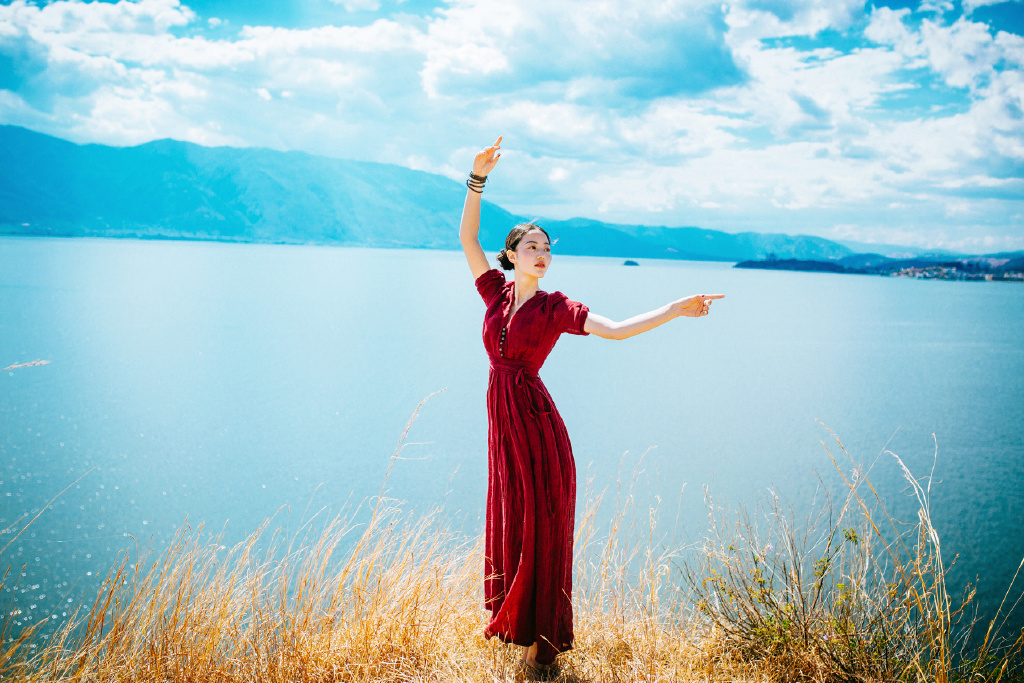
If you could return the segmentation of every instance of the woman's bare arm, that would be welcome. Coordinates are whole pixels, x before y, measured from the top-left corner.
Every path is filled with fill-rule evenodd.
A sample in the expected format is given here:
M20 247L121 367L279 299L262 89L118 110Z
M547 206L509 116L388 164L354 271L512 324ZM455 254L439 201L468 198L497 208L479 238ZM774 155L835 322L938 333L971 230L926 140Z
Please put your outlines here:
M695 295L675 301L655 310L635 316L620 322L616 322L602 316L589 312L584 325L584 331L608 339L624 339L648 331L678 316L698 317L707 315L711 300L725 298L720 294L713 295Z
M467 193L461 220L459 238L474 279L478 278L485 272L490 269L486 256L479 242L479 226L480 220L481 194L467 188ZM479 176L486 177L494 167L500 157L500 149L501 135L494 144L478 153L474 159L473 174Z

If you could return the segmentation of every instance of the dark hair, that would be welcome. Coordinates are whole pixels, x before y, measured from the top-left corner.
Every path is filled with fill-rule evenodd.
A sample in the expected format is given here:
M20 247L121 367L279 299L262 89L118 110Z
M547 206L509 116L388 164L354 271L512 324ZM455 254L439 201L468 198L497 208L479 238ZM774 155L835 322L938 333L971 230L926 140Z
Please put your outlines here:
M509 233L505 242L505 248L500 251L497 257L497 261L504 270L514 270L514 264L507 256L508 251L514 252L517 248L519 243L524 235L531 230L539 230L544 233L550 243L551 239L549 234L544 229L532 222L517 224Z

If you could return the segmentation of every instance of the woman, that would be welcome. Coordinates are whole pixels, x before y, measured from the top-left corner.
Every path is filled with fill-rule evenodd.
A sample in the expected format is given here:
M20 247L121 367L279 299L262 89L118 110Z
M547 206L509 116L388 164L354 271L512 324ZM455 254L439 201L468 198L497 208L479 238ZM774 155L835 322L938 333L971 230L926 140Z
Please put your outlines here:
M481 195L486 178L500 157L500 138L475 157L461 221L460 239L479 292L487 306L482 334L491 365L487 394L489 471L485 551L485 603L492 616L484 635L523 646L523 663L536 674L549 672L557 654L573 647L571 592L572 552L576 487L574 459L565 426L537 372L561 333L591 334L610 339L623 339L645 332L678 316L706 316L710 302L723 295L691 296L621 322L610 321L559 292L549 293L537 288L551 263L550 239L543 229L530 223L514 227L497 259L504 269L516 272L509 283L498 269L490 269L478 239Z

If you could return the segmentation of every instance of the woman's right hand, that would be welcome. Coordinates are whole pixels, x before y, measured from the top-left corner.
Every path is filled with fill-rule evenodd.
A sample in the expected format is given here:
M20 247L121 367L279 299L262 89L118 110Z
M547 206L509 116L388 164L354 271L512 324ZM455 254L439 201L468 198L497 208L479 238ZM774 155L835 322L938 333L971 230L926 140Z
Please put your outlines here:
M713 300L724 298L722 294L705 295L701 294L684 298L671 303L670 308L675 316L700 317L708 314L709 307Z
M479 176L486 177L495 166L500 155L500 144L503 136L500 136L493 145L484 149L475 156L473 166L473 174Z

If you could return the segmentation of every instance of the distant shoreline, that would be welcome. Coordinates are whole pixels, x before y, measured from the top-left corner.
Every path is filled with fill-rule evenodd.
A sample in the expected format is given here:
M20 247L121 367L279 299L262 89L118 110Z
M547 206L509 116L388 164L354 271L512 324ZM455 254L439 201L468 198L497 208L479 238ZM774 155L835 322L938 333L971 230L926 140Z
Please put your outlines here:
M845 259L838 261L826 261L770 258L763 260L752 260L737 262L734 267L746 269L777 270L883 276L935 280L1024 282L1024 258L1008 258L1002 259L990 257L939 260L922 258L897 260L878 257L876 264L869 261L864 266L844 265Z

